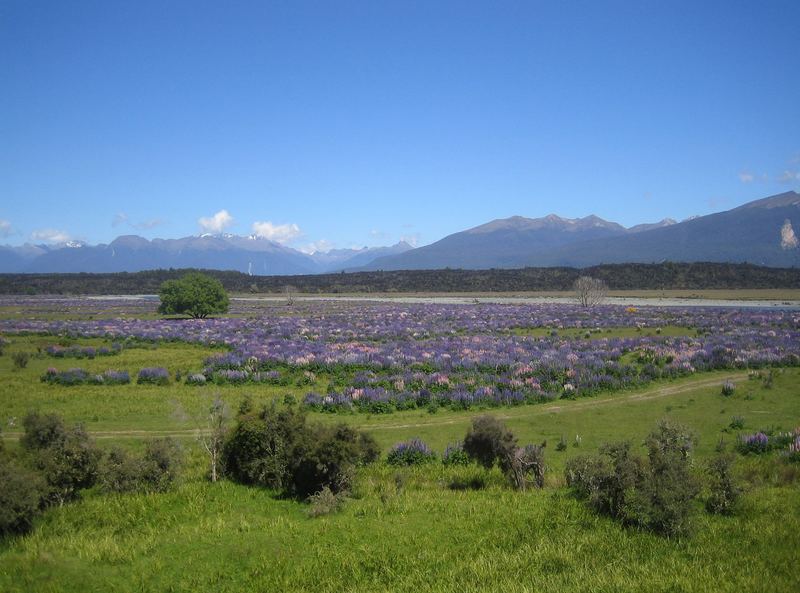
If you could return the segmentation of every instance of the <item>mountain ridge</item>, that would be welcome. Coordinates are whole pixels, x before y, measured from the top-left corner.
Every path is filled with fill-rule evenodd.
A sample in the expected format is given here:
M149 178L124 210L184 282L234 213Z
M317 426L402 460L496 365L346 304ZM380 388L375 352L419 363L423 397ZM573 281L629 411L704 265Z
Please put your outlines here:
M536 219L517 215L491 221L447 236L431 244L416 248L403 241L390 246L337 249L307 253L257 235L207 234L171 239L147 239L138 235L120 235L108 244L89 245L78 240L55 245L0 246L0 272L11 273L131 272L165 268L201 268L238 271L254 275L290 275L350 271L459 268L468 269L513 268L535 266L587 266L618 263L651 263L668 260L673 261L747 262L770 266L795 266L800 264L793 225L800 223L800 193L790 191L749 202L729 210L691 218L678 222L671 218L627 227L592 214L579 218L565 218L553 213ZM795 238L795 247L782 239L784 231Z

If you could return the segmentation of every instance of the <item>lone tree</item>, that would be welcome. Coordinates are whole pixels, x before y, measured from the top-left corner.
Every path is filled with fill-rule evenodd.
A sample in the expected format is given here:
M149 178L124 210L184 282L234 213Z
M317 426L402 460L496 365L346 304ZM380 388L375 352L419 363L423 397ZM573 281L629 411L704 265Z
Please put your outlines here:
M606 297L608 288L604 281L600 279L596 279L588 276L581 276L575 282L573 287L579 304L585 307L591 307L602 303Z
M186 314L193 318L204 318L211 314L227 312L229 307L228 295L220 281L202 273L193 272L185 275L179 279L166 281L162 284L160 292L161 303L157 312L164 314Z

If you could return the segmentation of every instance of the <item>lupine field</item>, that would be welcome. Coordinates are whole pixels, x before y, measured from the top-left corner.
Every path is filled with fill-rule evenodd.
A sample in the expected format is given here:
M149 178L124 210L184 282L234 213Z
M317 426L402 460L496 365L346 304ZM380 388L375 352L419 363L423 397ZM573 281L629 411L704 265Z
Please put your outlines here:
M20 418L31 410L59 413L68 423L82 422L97 441L137 451L147 434L179 438L189 459L176 489L159 494L107 494L89 488L75 502L45 511L31 533L0 541L0 591L122 590L513 591L791 591L797 587L800 513L800 309L777 307L766 309L541 305L302 301L293 303L234 300L230 314L211 319L159 318L154 300L14 297L1 299L0 420L8 448L21 436ZM226 481L209 483L198 435L207 428L206 412L213 397L219 397L234 411L244 399L299 409L320 424L344 423L371 433L382 450L380 461L360 469L354 491L338 512L312 519L306 502L287 499L265 489ZM613 441L630 440L636 448L663 417L682 422L697 434L692 472L704 476L706 461L722 448L735 454L735 474L743 485L742 504L732 516L713 516L701 510L704 485L697 502L697 525L690 537L666 537L623 525L590 511L567 486L563 472L570 459ZM540 443L547 463L543 487L520 492L509 489L500 471L470 464L459 444L474 416L488 412L502 418L523 443ZM404 456L424 463L394 463Z

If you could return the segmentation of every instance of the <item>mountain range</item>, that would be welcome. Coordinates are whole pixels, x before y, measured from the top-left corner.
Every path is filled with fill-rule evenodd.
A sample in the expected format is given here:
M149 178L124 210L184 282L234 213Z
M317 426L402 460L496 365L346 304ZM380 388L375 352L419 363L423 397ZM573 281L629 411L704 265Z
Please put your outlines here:
M434 243L399 254L377 258L361 270L395 270L457 268L469 269L567 266L578 267L617 263L702 262L750 263L775 267L789 267L800 265L800 255L793 225L800 224L800 194L790 191L745 204L731 210L693 218L680 222L668 218L653 224L642 224L629 228L592 216L576 219L568 219L553 215L532 219L517 216L498 220L448 236Z
M81 242L70 242L53 246L44 245L0 246L0 272L62 273L71 272L131 272L160 268L196 268L232 270L258 275L312 274L348 270L389 270L454 268L473 269L563 266L578 267L617 263L696 262L744 262L775 267L800 266L800 252L793 225L800 223L800 194L790 191L745 204L731 210L693 218L680 222L670 219L628 228L593 215L575 219L563 218L553 214L540 218L511 217L497 220L447 236L432 244L416 248L402 241L392 246L355 249L341 249L307 254L264 238L225 234L149 240L135 235L120 236L110 243L91 246Z
M18 247L0 246L0 272L15 273L135 272L149 269L190 268L233 270L256 275L314 274L367 265L375 258L401 253L412 248L408 243L402 241L392 246L355 249L338 249L323 253L308 254L255 235L245 237L229 234L205 235L175 239L147 239L134 235L123 235L108 244L91 245L73 241L53 246L28 244Z

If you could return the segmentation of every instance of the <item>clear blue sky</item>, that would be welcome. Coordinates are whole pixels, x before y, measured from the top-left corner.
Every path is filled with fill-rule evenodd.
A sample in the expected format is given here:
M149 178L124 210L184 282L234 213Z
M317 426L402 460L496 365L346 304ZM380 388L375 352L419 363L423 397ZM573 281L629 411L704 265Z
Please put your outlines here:
M552 212L572 218L593 213L625 225L709 213L800 186L800 4L797 0L573 2L385 2L239 2L0 0L0 244L78 238L95 243L133 232L148 237L180 237L212 228L245 235L256 229L299 248L323 240L337 246L388 244L406 236L423 244L489 220L517 214L536 218Z

